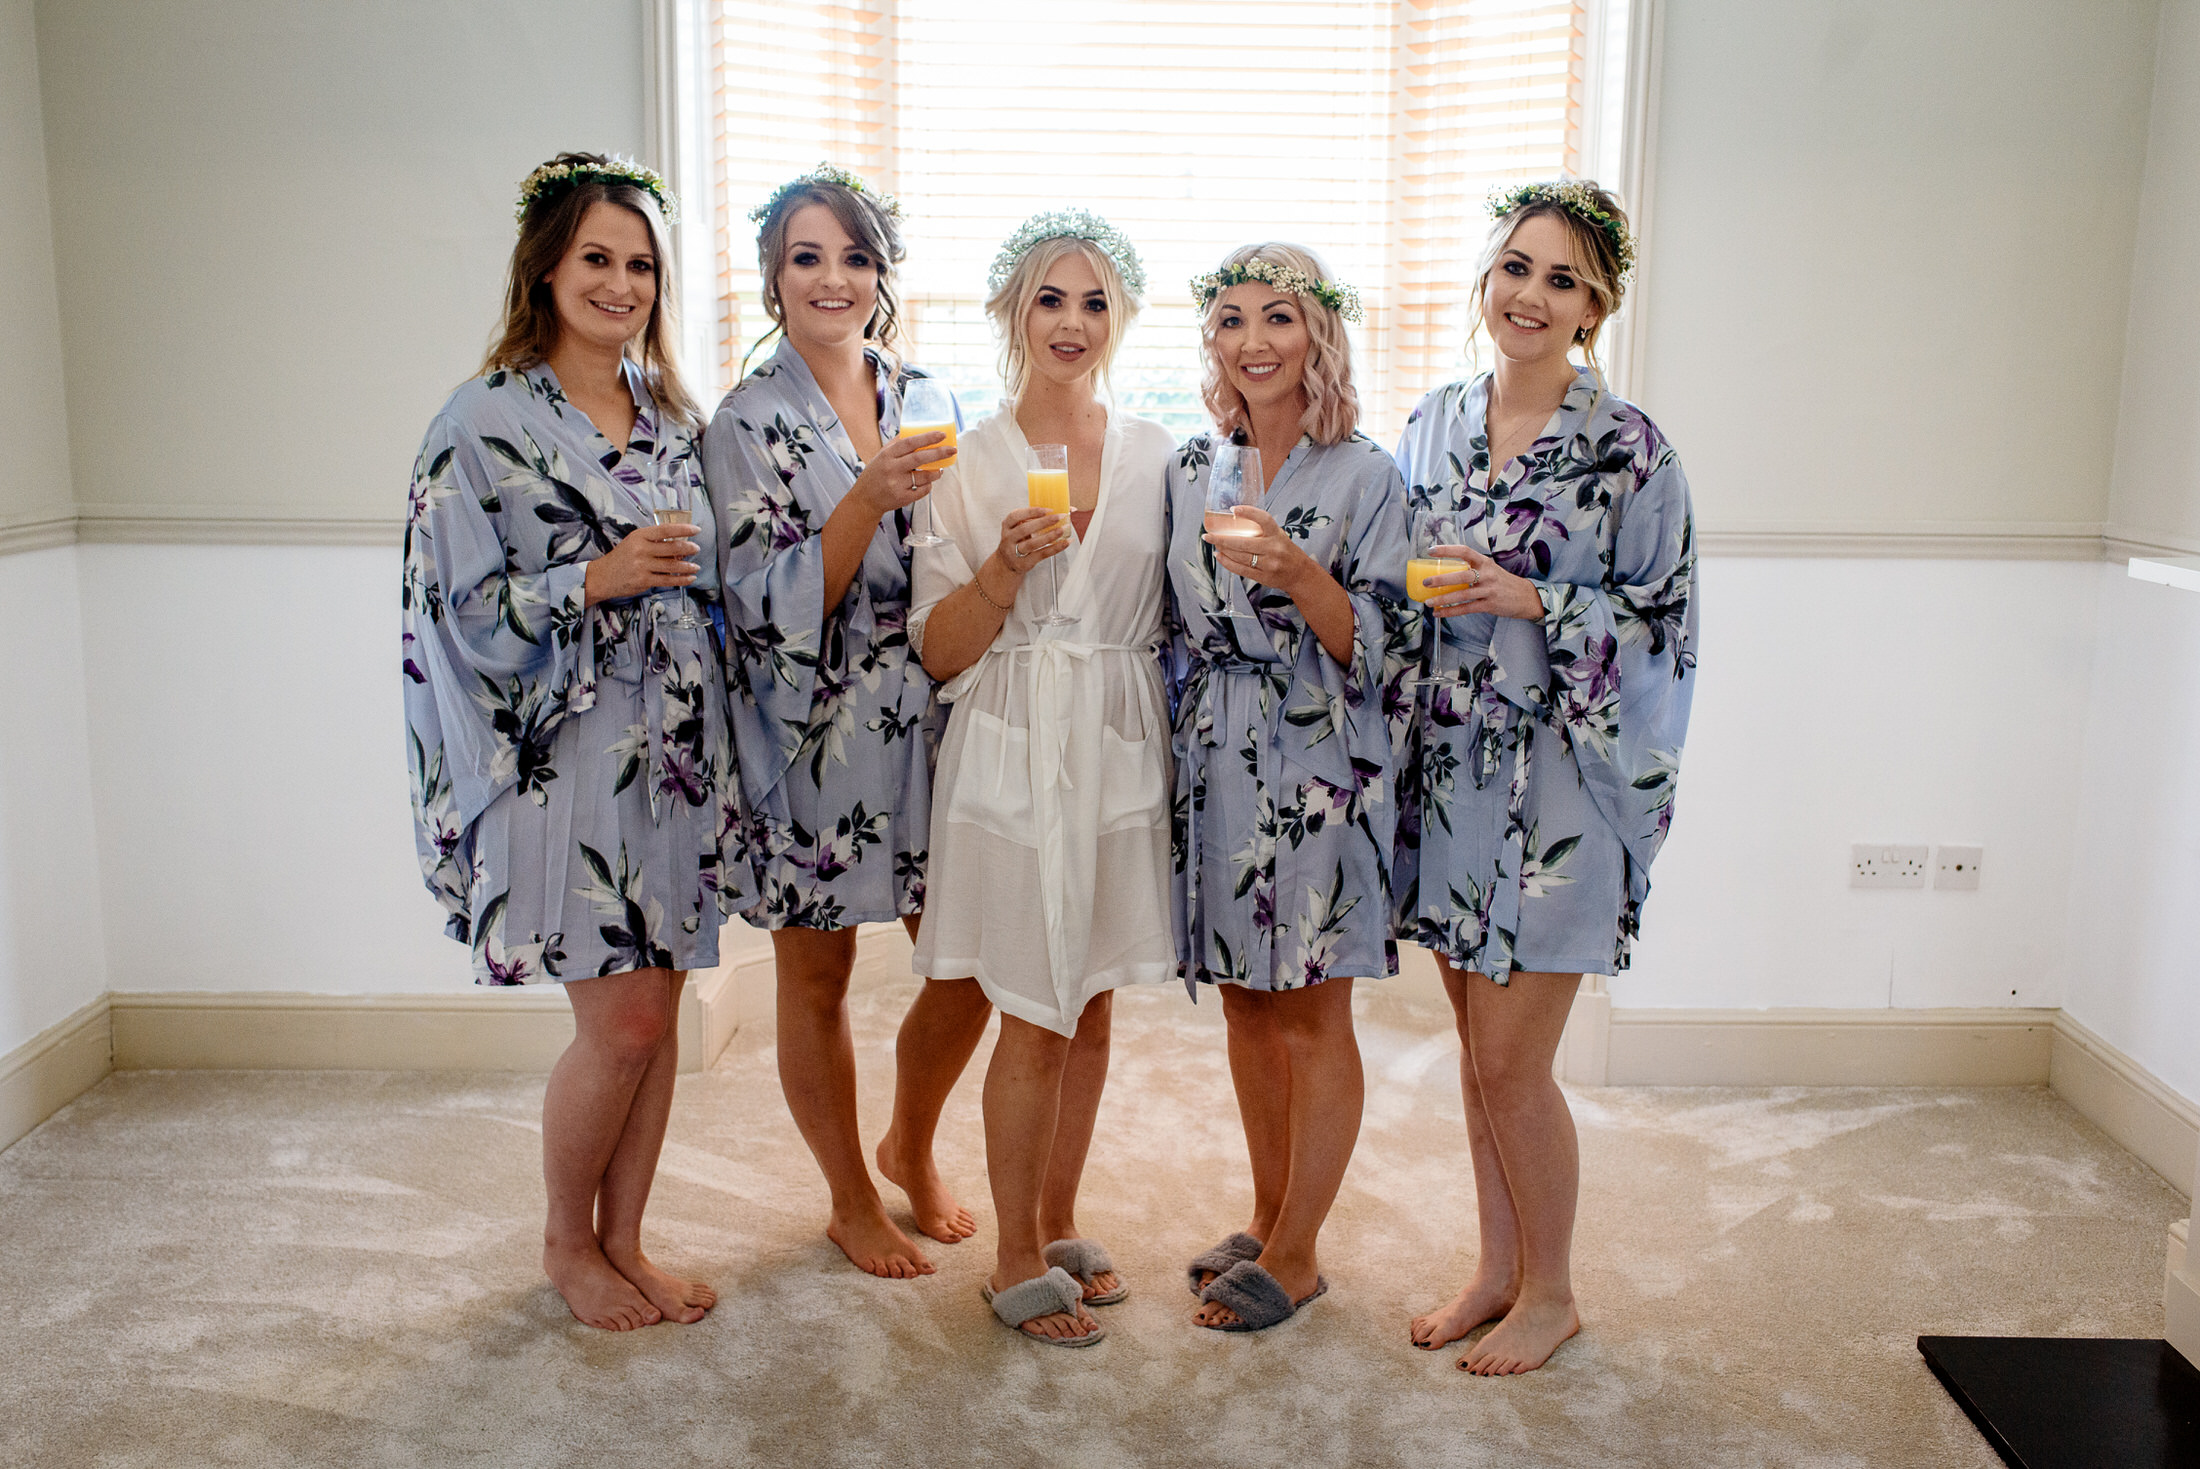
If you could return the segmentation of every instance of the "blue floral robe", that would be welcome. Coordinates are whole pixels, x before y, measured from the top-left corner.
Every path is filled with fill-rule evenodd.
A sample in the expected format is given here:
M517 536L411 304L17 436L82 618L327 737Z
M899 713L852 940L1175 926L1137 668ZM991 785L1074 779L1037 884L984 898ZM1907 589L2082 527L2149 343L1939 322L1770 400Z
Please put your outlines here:
M1418 616L1405 600L1406 524L1399 475L1387 453L1361 435L1324 447L1302 437L1259 504L1349 593L1354 616L1354 655L1342 666L1323 649L1288 596L1220 569L1201 533L1212 439L1199 434L1180 447L1171 476L1168 567L1172 622L1169 655L1176 773L1173 825L1178 958L1187 982L1229 982L1263 990L1289 989L1336 976L1370 977L1396 973L1396 949L1391 941L1389 867L1395 828L1392 752L1404 729ZM1258 622L1219 616L1225 607L1258 612Z
M910 590L907 510L886 517L874 532L857 575L839 606L824 608L822 527L862 470L852 443L800 355L784 340L772 358L728 393L703 437L702 459L718 524L717 550L729 622L726 682L761 896L743 915L757 926L836 929L922 911L929 833L931 764L944 717L907 634ZM921 371L874 358L881 436L891 440L900 422L900 389Z
M1503 984L1512 971L1616 973L1627 967L1653 860L1666 835L1693 690L1697 617L1691 503L1679 459L1653 423L1582 370L1550 424L1492 485L1486 427L1488 375L1431 392L1410 417L1397 454L1417 527L1423 515L1456 511L1502 567L1537 582L1545 614L1540 622L1483 615L1430 620L1422 651L1438 680L1420 691L1397 869L1401 934Z
M721 918L752 897L753 882L735 847L738 791L720 693L715 618L689 630L675 624L690 593L666 592L586 607L585 566L652 518L659 495L707 513L692 433L660 422L637 368L626 369L639 414L622 454L570 403L547 365L520 372L496 370L457 389L431 425L413 469L402 567L403 674L417 846L427 885L450 914L446 931L471 945L477 982L503 984L583 978L654 966L682 970L716 964Z

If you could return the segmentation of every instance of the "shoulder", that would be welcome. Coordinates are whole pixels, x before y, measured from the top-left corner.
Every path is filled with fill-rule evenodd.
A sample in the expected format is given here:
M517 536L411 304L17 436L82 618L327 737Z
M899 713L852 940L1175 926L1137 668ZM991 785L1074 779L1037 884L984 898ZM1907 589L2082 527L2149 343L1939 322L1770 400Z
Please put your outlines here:
M1453 423L1463 420L1470 401L1486 374L1445 384L1426 393L1408 416L1405 431L1407 436L1432 434Z
M439 411L435 423L462 430L510 422L539 400L526 374L503 368L497 368L466 381L453 390Z
M1388 488L1401 482L1396 462L1386 449L1362 432L1356 431L1345 438L1320 450L1324 472L1363 490Z
M1178 448L1175 434L1164 425L1154 420L1126 415L1120 427L1121 442L1128 454L1142 461L1157 462L1173 458Z
M1585 428L1590 438L1600 440L1609 438L1613 448L1627 452L1644 471L1652 470L1674 453L1672 446L1658 425L1637 405L1608 392L1600 394Z

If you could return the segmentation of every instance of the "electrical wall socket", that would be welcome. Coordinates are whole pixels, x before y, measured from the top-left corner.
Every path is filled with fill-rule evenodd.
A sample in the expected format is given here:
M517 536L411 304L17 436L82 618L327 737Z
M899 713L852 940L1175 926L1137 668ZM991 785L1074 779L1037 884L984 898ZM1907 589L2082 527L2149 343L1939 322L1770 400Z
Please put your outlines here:
M1979 889L1983 847L1942 845L1937 848L1932 886L1937 890L1975 891Z
M1921 889L1926 886L1928 863L1931 849L1925 845L1854 844L1852 850L1851 887L1885 889L1892 888Z

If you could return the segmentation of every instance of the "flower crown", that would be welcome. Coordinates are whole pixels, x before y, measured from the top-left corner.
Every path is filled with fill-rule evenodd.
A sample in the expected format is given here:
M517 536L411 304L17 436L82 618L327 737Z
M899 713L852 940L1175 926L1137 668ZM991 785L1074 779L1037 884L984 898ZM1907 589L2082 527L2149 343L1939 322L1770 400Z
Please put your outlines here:
M1506 190L1493 190L1487 199L1491 216L1501 219L1530 204L1552 204L1601 231L1612 245L1618 264L1618 276L1623 282L1631 272L1635 262L1634 240L1627 224L1601 207L1592 185L1578 179L1525 183Z
M533 204L559 196L575 186L598 180L626 183L641 189L656 198L668 225L678 223L678 200L660 174L630 159L615 156L603 163L553 163L537 168L522 182L514 216L522 222Z
M767 200L750 211L748 217L752 223L763 224L789 194L808 186L823 184L835 184L872 199L887 216L896 220L901 218L900 206L894 196L870 188L857 174L827 162L822 162L814 169L780 186Z
M1314 298L1347 322L1357 322L1362 318L1358 293L1351 286L1311 276L1297 269L1257 256L1192 279L1190 287L1202 310L1209 308L1224 289L1256 279L1283 291Z
M1027 220L1003 245L988 273L989 295L1001 292L1022 255L1038 243L1051 238L1076 238L1096 245L1108 256L1127 290L1134 296L1143 296L1147 285L1141 259L1129 239L1102 217L1082 209L1038 213Z

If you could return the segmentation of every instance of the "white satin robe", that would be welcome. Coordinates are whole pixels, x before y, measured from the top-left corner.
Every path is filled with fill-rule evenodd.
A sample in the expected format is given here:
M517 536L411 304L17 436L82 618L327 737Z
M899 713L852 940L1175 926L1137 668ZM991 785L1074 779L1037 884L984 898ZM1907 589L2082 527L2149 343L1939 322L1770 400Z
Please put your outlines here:
M1170 917L1170 724L1159 659L1165 589L1167 473L1175 441L1162 425L1112 413L1103 446L1100 495L1085 538L1057 557L1061 606L1077 623L1043 628L1050 573L1044 563L1027 576L1000 633L980 660L938 690L952 709L934 775L928 890L913 968L932 979L974 977L1001 1011L1068 1036L1091 997L1124 984L1165 982L1177 972ZM931 495L936 526L953 544L915 552L911 637L919 651L931 610L968 581L998 545L1002 518L1028 502L1025 437L1006 409L961 437L957 464L942 476Z

